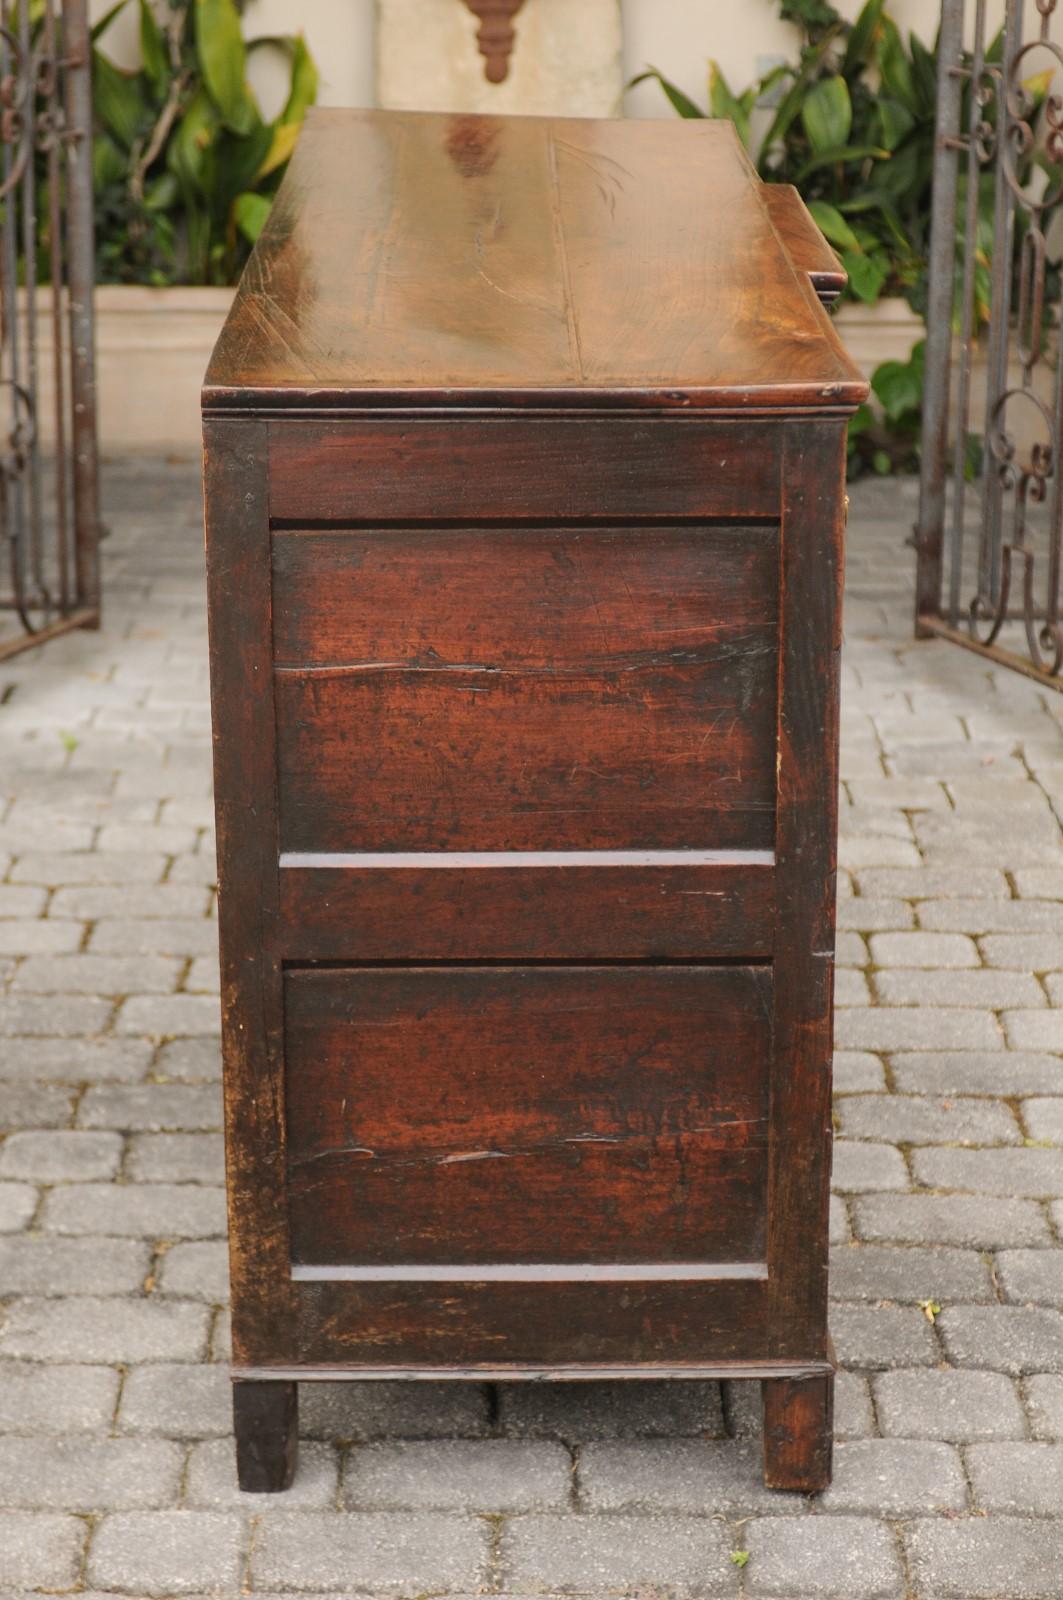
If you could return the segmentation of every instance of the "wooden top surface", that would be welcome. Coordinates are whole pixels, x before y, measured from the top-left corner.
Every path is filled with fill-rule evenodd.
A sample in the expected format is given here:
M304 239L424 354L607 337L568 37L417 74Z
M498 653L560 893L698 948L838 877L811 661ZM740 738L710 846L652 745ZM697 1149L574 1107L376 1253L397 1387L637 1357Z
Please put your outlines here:
M328 405L566 405L791 410L850 408L864 399L866 384L842 348L800 262L792 259L748 159L729 122L572 120L316 109L310 114L266 228L251 259L208 370L203 402L210 408Z

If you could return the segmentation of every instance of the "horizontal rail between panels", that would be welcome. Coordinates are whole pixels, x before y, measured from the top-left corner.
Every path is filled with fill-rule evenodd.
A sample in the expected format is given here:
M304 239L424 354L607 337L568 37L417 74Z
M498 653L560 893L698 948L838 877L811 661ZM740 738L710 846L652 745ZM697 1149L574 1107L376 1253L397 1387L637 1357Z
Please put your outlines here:
M656 1282L766 1280L768 1276L767 1262L740 1263L580 1263L417 1265L330 1265L292 1264L291 1279L297 1282L401 1282L405 1283L480 1282Z
M774 867L776 858L771 850L625 850L414 852L353 852L347 853L283 852L278 860L282 870L378 870L472 869L505 870L588 867L644 868L700 866Z

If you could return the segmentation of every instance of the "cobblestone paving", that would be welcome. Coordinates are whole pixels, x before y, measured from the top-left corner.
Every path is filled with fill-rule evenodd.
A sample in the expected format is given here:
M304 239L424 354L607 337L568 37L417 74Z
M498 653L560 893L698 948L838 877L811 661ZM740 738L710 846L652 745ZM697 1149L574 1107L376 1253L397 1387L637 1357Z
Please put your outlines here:
M290 1495L266 1502L234 1491L227 1397L224 1228L202 563L196 481L189 469L125 465L108 476L107 625L0 668L0 1293L0 1595L79 1589L97 1594L539 1594L953 1600L1063 1596L1063 854L1063 699L947 645L909 640L911 484L857 486L851 525L845 675L833 1324L841 1361L836 1481L819 1501L768 1494L759 1486L756 1401L750 1386L513 1387L305 1386L302 1471Z

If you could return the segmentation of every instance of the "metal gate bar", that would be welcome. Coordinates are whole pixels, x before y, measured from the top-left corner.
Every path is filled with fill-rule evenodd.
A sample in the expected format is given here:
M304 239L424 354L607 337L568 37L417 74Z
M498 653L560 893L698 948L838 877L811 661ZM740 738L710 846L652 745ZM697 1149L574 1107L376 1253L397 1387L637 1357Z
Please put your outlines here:
M1063 51L1051 35L1059 0L1034 0L1034 17L1027 35L1024 0L1007 0L1000 60L987 56L985 0L974 0L972 44L964 50L965 0L942 0L920 497L917 526L916 634L943 636L1058 688L1063 688L1063 631L1060 624L1061 557L1063 553L1063 378L1058 289L1050 285L1046 229L1063 201ZM991 175L993 202L988 331L983 343L976 310L980 185ZM971 506L967 482L970 437L980 438L982 463L976 503ZM984 411L975 406L975 374L985 383ZM1051 68L1051 81L1037 84L1037 68ZM965 188L962 217L957 210L961 177Z
M0 436L0 659L74 628L99 626L99 520L94 363L93 281L94 273L91 66L87 0L0 0L0 416L6 419L6 437Z

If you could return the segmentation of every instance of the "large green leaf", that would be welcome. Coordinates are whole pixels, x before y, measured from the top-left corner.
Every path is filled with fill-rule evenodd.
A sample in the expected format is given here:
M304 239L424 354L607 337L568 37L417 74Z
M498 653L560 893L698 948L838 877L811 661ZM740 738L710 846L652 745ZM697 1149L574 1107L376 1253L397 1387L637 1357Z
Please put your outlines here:
M156 19L149 0L139 0L140 14L140 44L144 73L157 100L161 102L165 96L170 76L170 65L165 39Z
M861 246L856 234L839 211L833 206L818 200L809 200L807 204L807 208L821 231L829 242L840 248L860 252Z
M887 417L892 421L898 421L910 412L917 412L921 406L924 381L924 359L925 343L921 341L914 347L909 362L888 361L879 365L872 374L871 386Z
M292 42L291 91L278 121L283 125L301 123L309 107L315 103L320 83L316 65L308 49L303 34L299 33Z
M865 303L872 304L877 300L888 277L888 266L878 253L873 254L842 251L842 261L849 278L849 287Z
M861 69L867 63L883 11L885 0L868 0L853 23L849 33L842 65L842 72L847 78Z
M804 53L800 69L791 87L780 103L761 143L757 160L762 166L769 152L778 144L783 142L792 124L801 113L806 94L807 86L811 83L832 46L838 30L834 29L813 48Z
M815 171L828 166L843 166L848 163L870 159L881 163L890 160L890 152L880 146L866 145L842 145L824 149L804 163L795 176L794 182L799 186Z
M814 156L847 144L852 124L852 107L848 87L842 77L835 75L822 79L813 85L804 99L801 114L804 128Z
M712 116L718 119L731 119L744 145L748 148L750 140L750 117L742 102L733 94L716 60L709 60L709 97Z
M148 111L139 76L133 73L122 72L97 49L92 54L93 80L93 104L98 121L120 145L129 150L143 130Z
M219 132L220 120L216 106L204 87L199 87L175 129L168 148L168 163L186 191L190 188L202 192L208 189L209 152Z
M244 192L237 197L233 208L234 218L237 226L246 239L252 244L256 242L269 215L272 205L271 198L252 192Z
M927 49L914 32L910 34L909 43L911 55L911 73L914 91L923 115L933 115L936 107L937 83L937 66L935 54Z
M881 32L878 51L878 64L882 85L893 97L916 114L920 108L920 101L916 95L910 63L897 26L887 15L881 19Z
M895 150L916 124L913 113L900 102L887 96L880 96L876 103L876 112L878 120L882 145L889 150Z
M108 185L124 182L128 168L127 155L107 132L101 132L96 135L93 142L93 169L94 185L97 191Z
M657 81L674 109L681 117L689 119L703 119L706 113L681 90L669 80L657 69L652 67L630 80L629 87L634 87L650 79Z
M239 13L233 0L195 0L195 33L196 47L206 86L224 122L236 132L246 132L257 117L257 109L246 83L246 54Z

